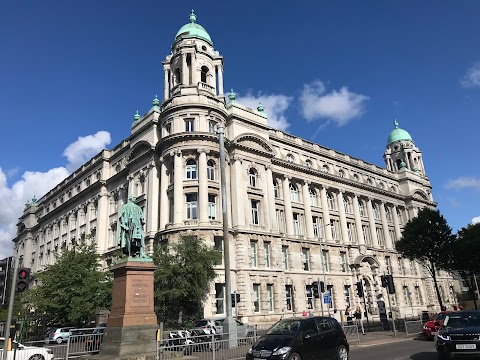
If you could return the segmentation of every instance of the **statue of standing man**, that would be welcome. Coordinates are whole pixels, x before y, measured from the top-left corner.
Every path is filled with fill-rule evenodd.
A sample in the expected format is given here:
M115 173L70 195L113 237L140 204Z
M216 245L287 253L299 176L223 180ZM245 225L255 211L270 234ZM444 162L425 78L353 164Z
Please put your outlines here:
M136 204L134 196L130 196L128 203L122 205L119 218L120 227L118 244L121 247L124 254L132 258L138 258L147 260L151 260L151 258L145 254L145 247L143 226L145 222L141 207Z

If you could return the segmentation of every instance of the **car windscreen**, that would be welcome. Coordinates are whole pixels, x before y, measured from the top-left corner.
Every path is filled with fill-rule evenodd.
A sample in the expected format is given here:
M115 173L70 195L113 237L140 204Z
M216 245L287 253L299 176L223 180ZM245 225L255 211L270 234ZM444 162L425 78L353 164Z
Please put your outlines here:
M447 315L443 323L444 327L456 328L469 327L476 327L480 326L480 314L472 314L467 313L463 314Z
M208 325L208 321L204 320L199 320L201 321L197 321L194 326L195 327L203 327Z
M441 314L437 314L434 319L435 321L439 321L444 320L446 315L448 314L444 313L439 313Z
M267 335L292 335L292 336L298 333L300 329L302 322L303 321L297 320L281 320L270 328L267 333Z

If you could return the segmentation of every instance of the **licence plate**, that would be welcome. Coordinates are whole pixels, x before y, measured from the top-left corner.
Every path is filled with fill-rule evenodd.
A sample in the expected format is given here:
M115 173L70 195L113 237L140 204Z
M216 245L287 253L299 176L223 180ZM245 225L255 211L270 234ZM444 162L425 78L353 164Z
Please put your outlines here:
M437 333L438 332L431 332L431 336L435 336Z
M456 349L476 349L476 344L457 344L456 347Z

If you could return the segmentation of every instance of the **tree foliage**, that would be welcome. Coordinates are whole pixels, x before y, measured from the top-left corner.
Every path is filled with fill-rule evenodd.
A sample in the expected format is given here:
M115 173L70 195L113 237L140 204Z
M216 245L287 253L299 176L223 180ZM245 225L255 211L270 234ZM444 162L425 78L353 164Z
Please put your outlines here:
M70 249L64 248L56 257L55 263L47 267L46 270L37 274L38 285L31 290L28 295L29 301L35 312L46 315L53 324L80 326L88 323L99 309L109 309L111 305L112 289L112 277L109 271L102 270L100 264L101 257L97 254L96 243L88 241L89 237L83 238Z
M186 326L203 315L203 304L209 291L211 282L215 277L214 266L221 261L221 253L206 246L203 240L194 236L182 236L176 243L165 243L155 247L153 259L158 267L155 272L155 292L154 296L156 313L159 321L163 321L168 326Z
M396 244L397 251L404 256L412 260L415 259L421 262L430 273L433 279L439 303L443 309L443 305L438 286L436 276L437 270L451 270L451 264L449 258L455 237L452 233L452 229L448 225L446 219L442 216L438 210L433 210L428 208L424 208L419 211L418 216L408 221L404 228L402 237Z

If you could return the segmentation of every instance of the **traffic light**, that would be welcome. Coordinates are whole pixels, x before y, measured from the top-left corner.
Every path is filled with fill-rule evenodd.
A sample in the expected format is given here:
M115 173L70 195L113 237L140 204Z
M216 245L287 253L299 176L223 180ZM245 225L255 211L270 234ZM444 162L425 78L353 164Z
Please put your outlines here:
M231 293L231 297L232 307L235 307L236 304L240 302L240 294L236 293L232 294Z
M16 281L16 292L22 292L28 289L30 280L30 268L29 268L22 267L18 269L18 273Z
M11 257L0 260L0 305L4 305L7 301L8 289L8 278L11 266Z
M394 284L393 277L390 273L389 275L386 275L387 283L387 287L389 295L390 294L395 294L395 288Z
M320 287L319 285L319 291L322 293L326 292L325 291L325 285L323 281L320 281L319 283Z
M316 298L319 298L320 297L319 290L318 282L313 282L312 285L313 296Z
M362 298L364 297L364 293L362 281L360 281L356 283L356 289L358 297Z

